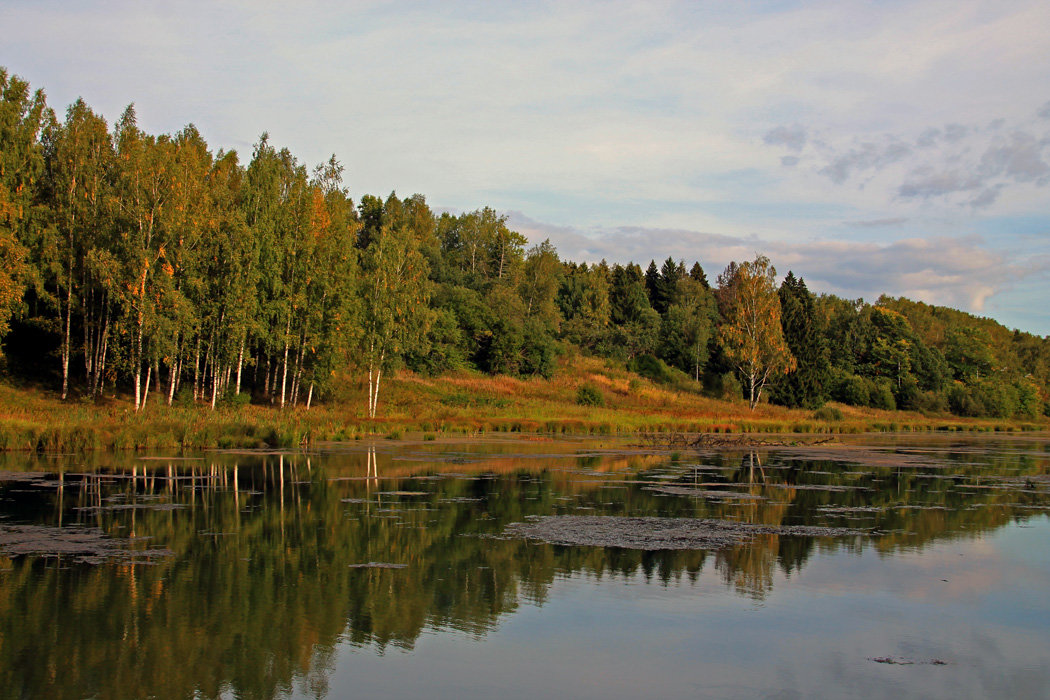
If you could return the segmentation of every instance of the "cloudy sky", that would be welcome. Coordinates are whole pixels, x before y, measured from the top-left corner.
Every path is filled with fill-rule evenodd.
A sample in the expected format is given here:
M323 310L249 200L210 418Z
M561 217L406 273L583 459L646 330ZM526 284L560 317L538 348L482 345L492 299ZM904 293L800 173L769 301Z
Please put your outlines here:
M963 308L1039 334L1050 334L1050 3L1045 0L658 2L201 2L0 1L0 65L47 91L50 103L61 111L79 95L111 121L134 101L142 128L160 134L194 123L214 148L236 149L245 158L262 131L311 166L336 153L352 195L422 192L433 207L459 211L489 206L508 214L515 228L536 241L549 237L567 260L642 261L669 257L701 262L712 279L727 262L767 253L782 274L791 269L815 290L874 300L883 292Z

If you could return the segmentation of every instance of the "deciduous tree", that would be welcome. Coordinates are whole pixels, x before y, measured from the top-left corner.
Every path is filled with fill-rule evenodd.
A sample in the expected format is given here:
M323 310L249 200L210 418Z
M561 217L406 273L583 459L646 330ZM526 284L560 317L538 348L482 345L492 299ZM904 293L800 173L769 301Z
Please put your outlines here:
M729 359L737 369L749 394L749 405L752 411L761 399L762 392L771 378L792 371L797 365L784 339L780 316L780 303L775 282L775 269L765 256L759 256L753 261L739 264L731 263L718 279L718 296L723 322L719 330L719 338Z

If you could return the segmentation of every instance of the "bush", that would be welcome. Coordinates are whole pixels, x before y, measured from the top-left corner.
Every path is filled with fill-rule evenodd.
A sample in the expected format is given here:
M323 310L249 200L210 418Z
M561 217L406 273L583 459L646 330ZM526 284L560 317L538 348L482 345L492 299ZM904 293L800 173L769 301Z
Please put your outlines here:
M1044 403L1040 397L1037 388L1033 385L1024 381L1015 384L1018 392L1018 406L1017 414L1022 417L1033 418L1037 417L1046 410Z
M976 417L984 414L984 407L972 394L969 388L961 384L957 383L948 390L947 396L947 400L950 411L957 415L967 417Z
M577 390L576 399L576 403L583 406L593 406L600 407L605 405L604 396L597 388L589 385L583 385Z
M673 382L674 377L669 367L661 360L651 355L639 355L632 359L627 365L627 369L651 380L658 383L665 384Z
M927 391L918 393L912 402L910 407L914 410L920 411L926 414L935 414L947 412L949 408L948 400L946 394L942 392Z
M830 422L843 420L843 415L841 410L836 407L830 406L823 406L815 411L812 415L815 420Z
M173 403L175 406L183 408L191 408L196 405L193 396L193 390L192 385L188 383L184 383L179 389L174 398Z
M892 388L892 383L888 380L883 379L873 383L870 395L870 401L869 405L874 408L886 410L896 410L896 403Z
M839 379L833 390L833 395L835 399L844 403L855 406L870 406L872 385L870 381L857 375L845 375Z
M743 396L743 388L738 378L734 372L727 372L715 376L711 384L712 388L711 394L716 398L720 398L726 400L740 400Z
M249 392L242 390L240 394L229 392L223 396L219 403L224 407L237 408L243 407L249 405L251 402L251 396Z

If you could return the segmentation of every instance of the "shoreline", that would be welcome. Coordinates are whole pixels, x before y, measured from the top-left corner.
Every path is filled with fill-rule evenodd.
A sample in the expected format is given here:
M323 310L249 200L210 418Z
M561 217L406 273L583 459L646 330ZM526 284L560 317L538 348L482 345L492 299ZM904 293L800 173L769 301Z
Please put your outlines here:
M179 407L153 403L137 414L120 396L98 404L59 400L41 389L0 385L0 451L47 453L168 449L302 448L321 442L345 442L366 439L400 439L410 433L422 440L504 434L554 436L659 436L769 434L825 436L877 433L1019 433L1050 430L1048 420L975 418L862 408L830 403L842 419L823 420L810 411L763 404L751 412L744 401L725 401L636 381L631 391L618 391L616 386L604 387L604 406L583 406L574 401L576 387L583 384L602 386L595 375L557 377L551 380L526 380L465 374L426 379L405 372L391 380L386 400L377 419L369 419L356 395L359 388L349 381L343 394L308 410L298 407L282 409L265 405L222 406L214 410L204 406Z

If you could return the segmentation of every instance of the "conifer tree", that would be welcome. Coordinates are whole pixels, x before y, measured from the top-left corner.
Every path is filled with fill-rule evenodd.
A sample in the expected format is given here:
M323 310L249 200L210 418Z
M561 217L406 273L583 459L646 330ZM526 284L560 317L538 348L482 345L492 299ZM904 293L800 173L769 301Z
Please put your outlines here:
M781 324L785 341L797 364L796 370L777 380L770 392L772 401L786 406L816 408L827 400L830 369L825 322L817 310L814 297L801 277L797 278L790 271L778 290L781 310Z

